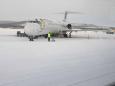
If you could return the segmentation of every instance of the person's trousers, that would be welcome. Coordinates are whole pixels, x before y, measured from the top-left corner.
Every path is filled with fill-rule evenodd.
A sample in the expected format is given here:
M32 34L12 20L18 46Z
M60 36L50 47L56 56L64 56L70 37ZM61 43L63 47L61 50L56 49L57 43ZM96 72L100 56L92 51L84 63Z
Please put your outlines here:
M50 41L50 37L48 37L48 41Z

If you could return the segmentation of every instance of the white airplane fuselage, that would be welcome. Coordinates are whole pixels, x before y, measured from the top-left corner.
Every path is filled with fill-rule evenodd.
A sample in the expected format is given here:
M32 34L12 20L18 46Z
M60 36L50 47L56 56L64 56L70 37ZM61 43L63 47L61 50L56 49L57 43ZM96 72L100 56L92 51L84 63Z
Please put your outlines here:
M57 33L60 31L68 30L67 29L67 27L64 27L64 25L57 23L47 20L43 19L45 20L40 20L40 23L31 23L31 22L26 24L24 30L25 33L29 36L36 36L41 35L48 34L48 32Z

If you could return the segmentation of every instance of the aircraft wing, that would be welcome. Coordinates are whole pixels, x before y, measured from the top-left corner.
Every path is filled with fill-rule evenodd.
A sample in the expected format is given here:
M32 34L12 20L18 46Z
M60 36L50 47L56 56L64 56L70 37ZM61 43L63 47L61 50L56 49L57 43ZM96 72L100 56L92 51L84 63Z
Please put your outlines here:
M67 30L65 31L100 31L109 32L113 31L113 27L115 32L115 27L102 26L98 26L93 24L80 24L74 23L70 23L70 26L68 27L69 24L65 24L62 26L67 27Z
M0 28L6 28L19 29L23 29L24 28L24 24L28 22L29 21L0 21Z
M79 24L81 25L76 24L72 24L72 29L75 30L73 29L78 29L84 31L94 31L103 30L104 31L111 30L111 28L106 26L99 26L91 24Z

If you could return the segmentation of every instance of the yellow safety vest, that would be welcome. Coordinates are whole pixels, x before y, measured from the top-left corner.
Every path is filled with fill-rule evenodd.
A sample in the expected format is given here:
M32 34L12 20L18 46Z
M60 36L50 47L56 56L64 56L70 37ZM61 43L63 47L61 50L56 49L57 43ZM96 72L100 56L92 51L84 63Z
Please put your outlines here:
M49 39L51 36L51 34L49 32L48 35Z

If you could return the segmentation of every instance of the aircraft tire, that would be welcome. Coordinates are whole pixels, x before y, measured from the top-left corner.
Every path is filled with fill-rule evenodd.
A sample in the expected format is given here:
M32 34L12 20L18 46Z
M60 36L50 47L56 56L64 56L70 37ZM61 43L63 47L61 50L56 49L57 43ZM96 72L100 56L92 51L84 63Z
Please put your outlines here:
M20 31L17 31L17 37L20 37L21 33Z
M67 34L63 34L64 38L68 38L68 35Z
M33 36L30 36L29 39L29 41L34 41L34 40Z

